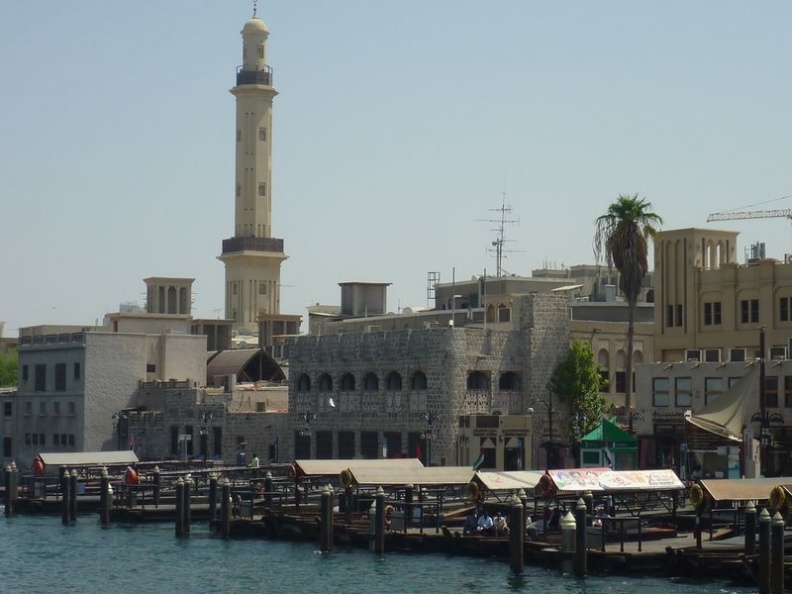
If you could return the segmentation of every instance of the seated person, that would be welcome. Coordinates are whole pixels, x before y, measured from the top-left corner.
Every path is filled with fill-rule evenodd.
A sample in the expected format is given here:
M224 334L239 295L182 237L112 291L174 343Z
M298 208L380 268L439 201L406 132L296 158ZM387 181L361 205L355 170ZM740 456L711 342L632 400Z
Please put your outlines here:
M500 513L502 512L497 512L494 521L494 526L496 535L507 535L509 531L506 518Z
M467 517L463 526L463 535L471 535L476 533L477 529L477 518L476 513L472 511Z
M482 535L493 535L494 524L492 519L489 515L485 509L481 514L478 520L477 525L477 532Z
M533 540L538 538L540 523L534 523L530 515L526 515L526 534L529 539Z

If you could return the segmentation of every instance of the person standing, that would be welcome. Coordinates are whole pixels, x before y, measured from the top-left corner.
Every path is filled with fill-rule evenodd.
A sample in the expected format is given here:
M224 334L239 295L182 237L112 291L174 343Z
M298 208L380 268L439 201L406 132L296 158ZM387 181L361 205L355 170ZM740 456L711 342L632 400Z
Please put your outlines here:
M248 467L253 468L259 468L260 464L259 459L256 453L254 453L251 461L248 465Z

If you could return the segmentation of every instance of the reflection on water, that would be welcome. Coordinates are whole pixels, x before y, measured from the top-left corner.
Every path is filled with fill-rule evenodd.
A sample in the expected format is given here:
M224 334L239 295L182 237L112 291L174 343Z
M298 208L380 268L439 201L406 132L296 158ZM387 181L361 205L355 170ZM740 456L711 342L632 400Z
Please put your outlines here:
M723 583L637 578L589 576L584 579L561 575L558 571L528 566L522 576L511 576L506 562L439 555L391 554L381 557L360 549L337 548L329 554L323 554L310 544L252 540L222 540L209 533L204 524L193 525L191 537L176 540L173 526L166 524L100 527L96 516L82 516L72 526L62 527L59 517L24 516L0 520L0 584L17 584L20 592L93 592L99 589L98 580L104 580L111 594L121 587L124 593L157 591L245 593L258 591L321 592L351 594L366 593L419 592L423 594L456 593L536 592L539 587L542 594L637 594L666 594L671 587L675 594L747 594L756 590Z

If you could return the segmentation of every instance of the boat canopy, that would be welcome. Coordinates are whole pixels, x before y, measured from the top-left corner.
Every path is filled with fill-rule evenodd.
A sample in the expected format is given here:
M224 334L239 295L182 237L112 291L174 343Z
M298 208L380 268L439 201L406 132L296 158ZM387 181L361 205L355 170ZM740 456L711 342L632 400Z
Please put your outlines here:
M54 467L64 466L69 467L115 465L126 465L139 462L138 458L132 450L114 451L78 452L61 452L51 453L41 452L39 455L47 466Z
M368 467L393 469L400 468L425 468L418 458L388 458L386 459L372 459L368 460L352 459L336 459L314 460L310 459L296 460L293 465L296 477L309 476L328 476L337 477L343 471L351 467L362 468Z

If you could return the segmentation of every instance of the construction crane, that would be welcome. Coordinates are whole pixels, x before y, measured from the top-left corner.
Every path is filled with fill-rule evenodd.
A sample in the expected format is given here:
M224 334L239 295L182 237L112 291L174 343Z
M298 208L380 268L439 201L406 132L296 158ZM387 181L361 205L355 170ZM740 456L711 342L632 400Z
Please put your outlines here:
M792 209L779 209L775 210L740 211L723 212L710 214L706 222L712 222L730 220L740 220L766 218L787 218L792 220Z

